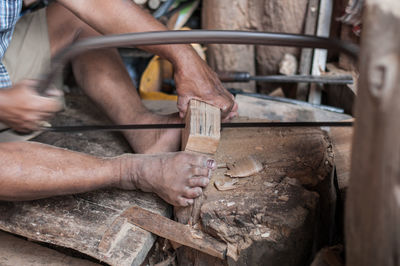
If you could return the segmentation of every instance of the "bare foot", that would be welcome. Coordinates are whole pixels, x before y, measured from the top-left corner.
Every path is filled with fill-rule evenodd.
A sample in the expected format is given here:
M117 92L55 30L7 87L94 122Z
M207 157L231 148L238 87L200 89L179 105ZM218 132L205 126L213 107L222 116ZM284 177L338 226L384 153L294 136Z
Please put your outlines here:
M138 130L126 131L124 134L131 146L135 153L146 154L152 154L168 152L175 152L180 150L181 140L181 129L158 129L156 130ZM137 123L144 124L163 124L182 123L182 119L179 118L178 114L164 115L159 115L148 112L140 116Z
M202 193L202 189L208 185L211 172L216 166L215 160L207 156L184 152L177 153L168 153L156 155L125 155L121 157L121 171L119 187L125 189L139 189L145 192L153 192L169 203L175 206L188 206L193 204L195 198L199 197Z

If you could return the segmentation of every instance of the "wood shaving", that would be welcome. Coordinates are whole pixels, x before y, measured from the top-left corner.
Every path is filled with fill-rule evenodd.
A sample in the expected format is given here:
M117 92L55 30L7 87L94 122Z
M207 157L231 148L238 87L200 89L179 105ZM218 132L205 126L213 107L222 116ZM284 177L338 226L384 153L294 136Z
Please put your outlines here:
M218 180L217 179L214 183L215 187L220 191L226 191L236 189L238 186L234 184L237 184L239 180L237 179L232 179L228 181Z
M261 162L260 162L252 156L248 156L236 162L232 165L227 164L229 170L224 174L231 177L247 177L256 174L264 169L264 167Z

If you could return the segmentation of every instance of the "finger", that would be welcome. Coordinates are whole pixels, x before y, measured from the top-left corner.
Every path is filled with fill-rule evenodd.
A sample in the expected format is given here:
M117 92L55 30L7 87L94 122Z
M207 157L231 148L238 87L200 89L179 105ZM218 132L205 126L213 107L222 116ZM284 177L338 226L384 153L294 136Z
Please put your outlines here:
M179 116L182 118L184 118L186 114L189 102L191 98L186 96L181 96L183 97L178 97L178 100L177 107L179 111Z
M189 180L189 186L192 187L205 187L209 184L210 180L208 177L194 177L190 179Z
M238 113L236 112L231 112L227 117L222 120L222 122L228 122L235 117L239 116L238 115Z
M40 115L40 120L43 121L47 121L54 116L54 113L41 112Z
M62 91L58 89L54 86L53 86L46 91L46 95L50 97L62 97L64 95L63 91Z
M23 134L38 130L38 127L36 123L30 122L26 122L19 126L13 127L14 130L20 133L24 133Z
M59 100L52 98L38 96L34 98L35 102L32 104L32 108L33 108L36 110L43 112L54 113L60 111L62 108L62 104Z
M224 98L219 100L222 102L224 102L223 103L220 108L221 108L221 114L222 118L224 118L228 116L228 115L233 109L235 105L235 101L231 100L233 99L226 100L228 99Z
M177 206L187 207L188 206L193 205L194 201L193 199L189 199L181 196L179 196L177 202Z
M203 192L201 187L197 187L191 188L187 187L184 192L183 195L185 197L189 199L193 199L199 197Z

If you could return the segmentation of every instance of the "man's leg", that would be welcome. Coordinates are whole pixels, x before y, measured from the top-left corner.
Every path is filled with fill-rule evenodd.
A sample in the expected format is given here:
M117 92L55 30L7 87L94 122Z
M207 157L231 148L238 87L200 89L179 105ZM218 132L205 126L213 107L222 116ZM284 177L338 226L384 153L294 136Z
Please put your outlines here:
M2 163L0 167L0 201L12 201L31 200L61 195L80 193L108 187L115 187L128 190L137 189L147 192L154 192L171 204L178 206L186 206L193 203L193 199L201 195L202 191L201 187L205 187L209 182L209 171L215 168L215 163L210 157L181 152L177 153L168 153L156 155L128 154L112 158L101 158L88 155L33 142L11 142L9 143L0 143L0 156Z
M96 102L115 123L119 124L142 123L175 123L180 121L177 115L169 116L161 116L150 113L142 104L135 87L134 87L122 61L116 49L90 51L77 57L72 62L73 70L78 84L94 102ZM49 6L47 10L47 18L49 35L52 57L65 46L69 44L79 35L78 39L97 36L100 34L83 22L71 12L60 5L55 3ZM127 139L135 152L140 153L152 153L176 151L180 148L180 130L174 130L131 131L124 133Z

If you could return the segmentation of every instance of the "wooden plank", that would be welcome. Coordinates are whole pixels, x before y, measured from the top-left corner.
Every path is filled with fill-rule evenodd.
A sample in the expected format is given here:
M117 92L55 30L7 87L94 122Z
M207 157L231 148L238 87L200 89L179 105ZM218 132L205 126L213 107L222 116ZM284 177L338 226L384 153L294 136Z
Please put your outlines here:
M316 15L318 14L319 0L309 0L307 8L307 12L305 24L305 28L303 33L307 35L315 35L318 16ZM299 67L299 74L306 75L311 74L311 66L313 53L313 49L309 48L305 48L301 50L300 64ZM309 84L301 83L297 87L297 93L296 98L300 100L306 101L308 94Z
M240 107L238 111L240 116L245 117L261 119L267 119L277 121L289 122L302 121L334 121L352 119L350 115L333 112L319 109L308 106L302 106L263 99L241 95L236 95L236 101Z
M221 122L221 118L220 109L201 101L191 99L185 120L186 126L182 133L182 150L210 154L215 154L217 150L220 138Z
M99 266L101 265L90 261L82 259L74 258L38 244L21 238L16 237L10 234L0 231L0 265L5 266L25 265L34 266L48 265L67 266Z
M329 37L330 32L330 28L332 16L333 6L333 0L321 0L320 3L318 23L317 31L316 35L320 37ZM325 71L326 65L327 55L328 53L326 49L314 49L313 60L311 74L314 75L321 75L321 71ZM310 103L317 104L321 104L321 95L322 85L318 84L312 84L311 87L308 100Z
M227 254L227 245L200 231L169 219L163 216L143 209L136 206L128 209L120 216L127 219L131 223L164 238L171 240L179 244L190 247L220 259L225 259Z
M360 84L356 101L356 122L354 134L351 175L347 198L346 213L346 251L347 265L399 265L400 261L400 160L400 62L400 0L366 0L364 8L363 32L361 52L359 65L360 69Z

